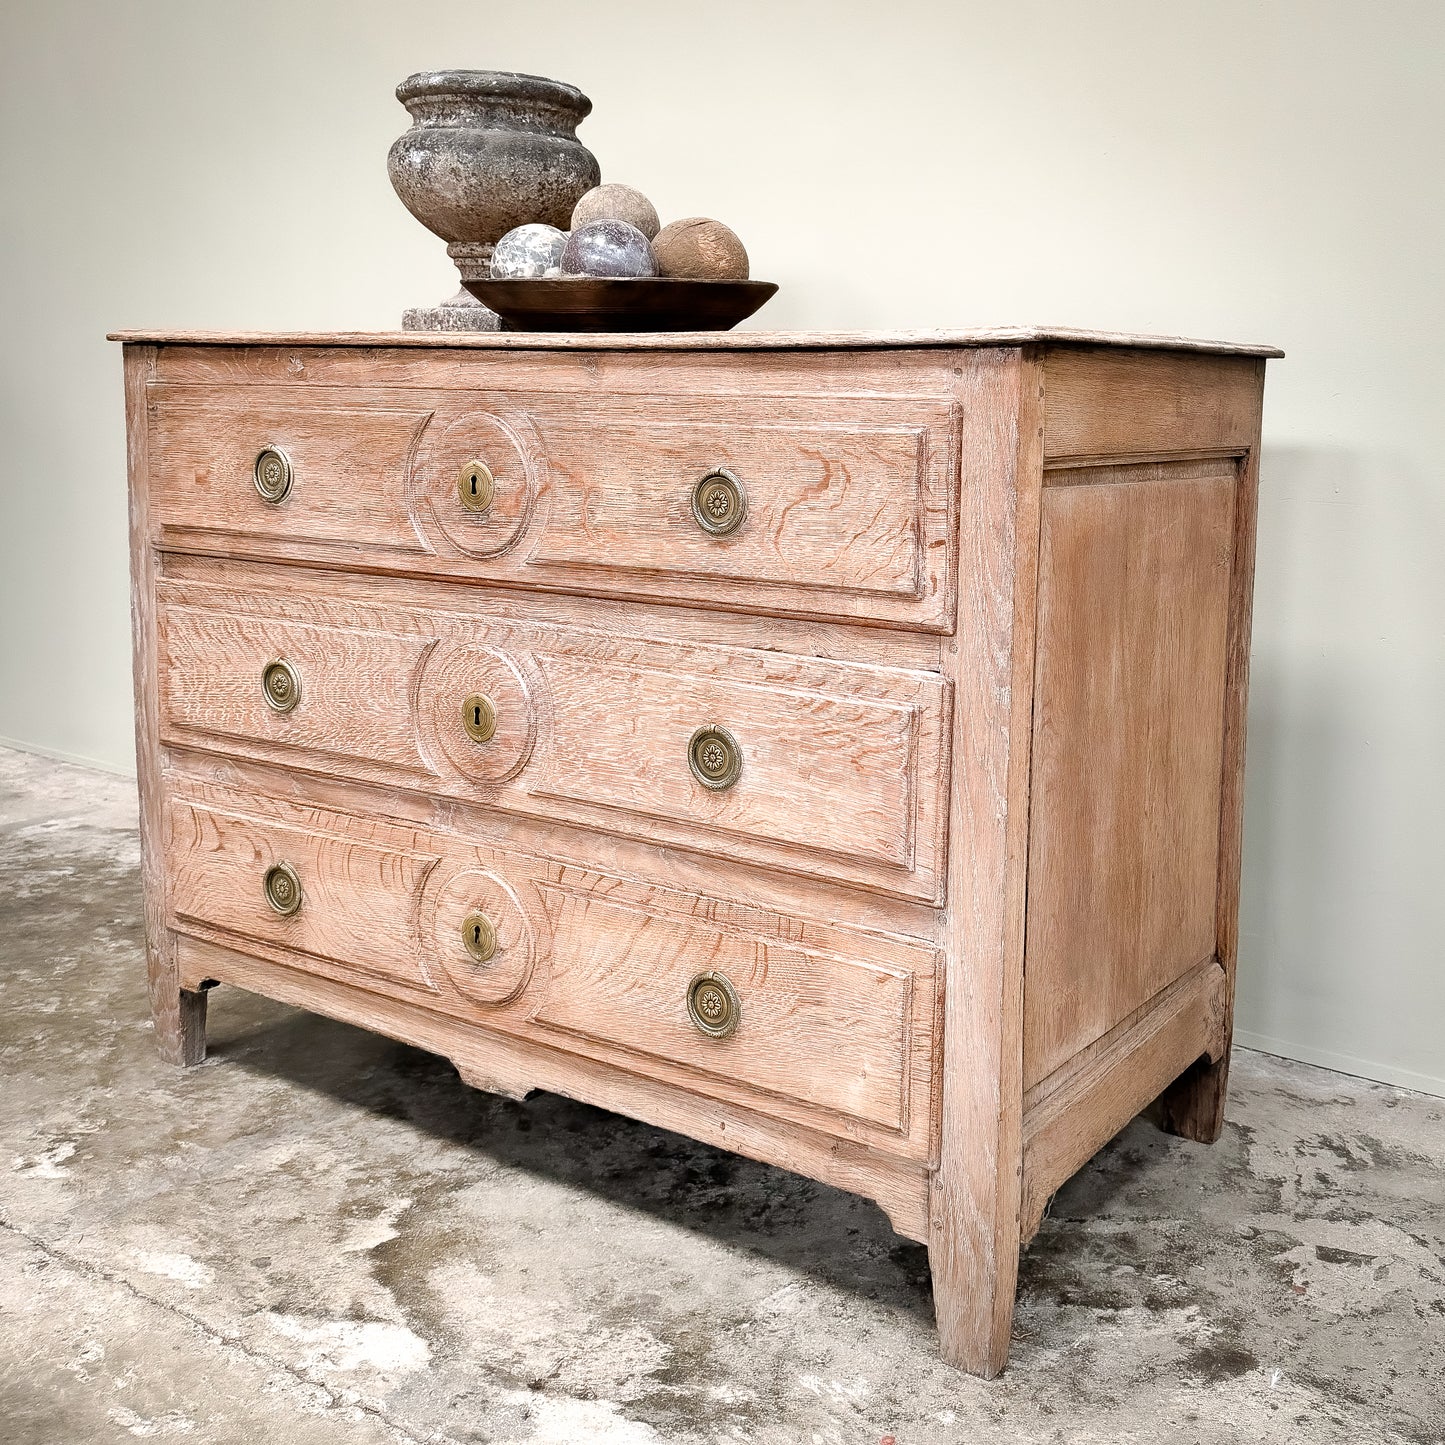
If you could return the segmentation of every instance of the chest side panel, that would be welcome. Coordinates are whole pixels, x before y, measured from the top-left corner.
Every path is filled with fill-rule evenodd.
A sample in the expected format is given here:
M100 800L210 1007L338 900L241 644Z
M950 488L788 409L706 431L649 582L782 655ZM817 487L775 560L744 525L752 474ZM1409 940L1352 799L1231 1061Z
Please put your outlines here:
M1040 521L1026 955L1025 1087L1033 1088L1202 966L1220 959L1221 918L1236 906L1221 882L1228 864L1221 830L1231 783L1227 725L1233 635L1251 548L1252 508L1242 503L1257 439L1262 364L1242 359L1084 354L1063 356L1050 374L1045 438L1057 454L1046 457Z

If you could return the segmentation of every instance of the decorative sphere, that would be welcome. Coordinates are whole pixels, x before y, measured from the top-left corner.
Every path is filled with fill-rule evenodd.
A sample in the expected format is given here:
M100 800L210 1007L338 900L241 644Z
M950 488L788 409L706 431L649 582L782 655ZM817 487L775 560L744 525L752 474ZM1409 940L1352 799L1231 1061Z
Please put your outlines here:
M560 264L564 275L623 278L657 276L657 264L647 237L632 224L611 219L596 221L573 230L563 251Z
M749 263L746 251L738 237L723 223L708 218L693 217L671 222L659 232L653 243L659 274L665 277L713 280L747 280L749 275Z
M626 222L640 230L649 241L658 234L660 222L657 211L645 195L631 187L616 182L593 187L578 200L572 214L571 225L574 230L598 220L617 220Z
M567 234L555 227L540 222L520 225L506 233L497 243L491 259L492 278L505 279L542 277L549 267L557 266L567 242Z

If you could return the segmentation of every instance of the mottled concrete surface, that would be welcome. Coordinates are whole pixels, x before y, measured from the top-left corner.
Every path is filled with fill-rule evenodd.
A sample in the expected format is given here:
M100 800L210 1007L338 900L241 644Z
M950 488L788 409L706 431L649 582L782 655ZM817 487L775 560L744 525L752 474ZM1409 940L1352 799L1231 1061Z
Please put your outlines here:
M1445 1103L1245 1052L1238 1055L1226 1137L1212 1149L1163 1136L1139 1120L1062 1192L1024 1263L1011 1369L992 1385L962 1377L936 1361L925 1251L894 1236L871 1204L551 1095L516 1104L465 1089L444 1060L229 989L212 994L211 1060L185 1073L155 1059L145 1002L132 790L124 780L0 752L0 1437L6 1444L184 1438L196 1442L778 1442L1173 1442L1439 1442L1445 1430Z

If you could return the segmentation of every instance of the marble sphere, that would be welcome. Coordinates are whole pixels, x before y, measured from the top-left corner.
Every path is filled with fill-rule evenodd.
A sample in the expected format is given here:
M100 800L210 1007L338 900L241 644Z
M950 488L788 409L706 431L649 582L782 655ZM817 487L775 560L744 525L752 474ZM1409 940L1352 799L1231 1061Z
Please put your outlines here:
M637 227L622 221L609 219L592 222L573 230L563 251L560 264L564 275L621 278L653 277L657 275L657 264L647 237Z
M691 217L672 222L660 231L653 244L660 275L666 277L711 280L746 280L749 276L749 260L745 249L736 234L720 222L705 217Z
M568 238L566 233L551 225L540 223L528 223L509 230L497 243L491 259L491 276L498 279L531 278L544 276L549 269L558 265Z
M645 195L631 187L616 182L596 186L584 194L575 205L571 220L572 230L598 220L620 220L635 226L650 240L658 234L660 223L657 211Z

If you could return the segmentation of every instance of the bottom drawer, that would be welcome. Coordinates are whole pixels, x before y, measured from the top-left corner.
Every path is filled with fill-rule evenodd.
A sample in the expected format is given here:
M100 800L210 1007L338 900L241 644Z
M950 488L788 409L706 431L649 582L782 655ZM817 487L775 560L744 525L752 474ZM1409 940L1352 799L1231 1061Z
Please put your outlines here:
M531 856L442 834L205 787L171 800L167 851L170 924L179 932L426 1006L474 1025L591 1058L689 1090L916 1157L926 1154L934 1042L935 952L928 944L774 913L597 872L580 863Z

